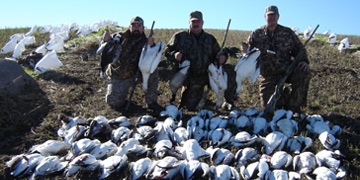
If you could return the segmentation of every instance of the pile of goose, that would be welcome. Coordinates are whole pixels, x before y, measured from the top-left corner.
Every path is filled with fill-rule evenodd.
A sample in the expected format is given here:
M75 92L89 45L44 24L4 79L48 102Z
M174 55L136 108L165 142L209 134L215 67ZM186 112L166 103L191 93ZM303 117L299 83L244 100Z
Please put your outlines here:
M340 142L338 138L341 133L341 128L337 125L333 125L318 115L307 115L295 120L291 111L280 109L275 112L273 118L269 121L262 117L263 112L255 108L250 108L246 110L232 110L226 115L215 115L211 110L203 109L185 121L182 113L175 105L167 105L157 118L150 115L141 115L133 125L127 116L122 116L111 119L101 116L86 119L80 116L62 118L62 125L57 132L59 139L51 139L41 144L34 145L26 152L14 156L5 163L12 177L33 179L58 175L68 178L95 177L95 179L109 179L113 177L131 179L271 179L340 179L346 177L346 171L342 160L343 156L339 150ZM319 144L319 148L314 148L315 143Z

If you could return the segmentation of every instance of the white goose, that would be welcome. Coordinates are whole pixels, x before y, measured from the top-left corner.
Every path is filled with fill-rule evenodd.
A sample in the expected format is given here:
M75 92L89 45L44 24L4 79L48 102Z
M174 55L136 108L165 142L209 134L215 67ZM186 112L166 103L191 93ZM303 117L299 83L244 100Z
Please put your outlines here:
M45 157L39 154L35 153L36 154L22 154L14 156L8 161L6 162L6 166L10 168L10 175L14 176L15 178L19 178L25 176L30 175L30 171L31 173L34 169L41 161Z
M208 66L208 73L210 85L211 88L215 93L217 97L216 106L216 108L219 108L221 105L224 95L226 88L227 90L227 85L228 77L227 73L224 71L223 70L222 66L216 67L216 65L212 63Z
M67 167L69 162L67 161L61 161L58 156L48 156L44 158L43 158L36 167L33 172L29 179L35 179L40 176L45 176L58 172L62 171Z
M131 170L131 174L132 180L136 180L140 179L145 176L145 174L147 171L149 166L151 165L152 161L150 158L146 157L147 158L142 158L132 163L130 163Z
M140 144L138 140L134 138L129 138L129 139L121 143L119 147L118 148L117 153L116 151L115 155L120 156L127 154L128 150L134 147L135 145L139 145Z
M236 135L231 137L230 140L230 146L233 147L238 147L242 148L244 147L248 147L257 142L258 138L257 136L252 136L246 131L241 131L236 134Z
M211 173L213 178L216 180L232 179L233 180L240 180L240 176L236 169L232 167L227 165L221 164L222 165L215 166L211 166L210 169L210 173Z
M127 139L128 139L130 133L130 129L126 127L120 127L116 129L114 129L112 130L111 137L112 142L116 143L114 144L120 143L126 140Z
M258 171L259 165L259 161L255 161L255 162L250 163L246 166L241 166L239 170L240 170L240 175L241 175L243 179L248 180L252 179L256 179L256 174L257 176L256 172Z
M287 140L286 148L289 153L299 154L303 152L312 146L313 142L311 138L309 137L299 136L295 136Z
M186 164L183 171L181 172L183 178L189 180L193 180L202 179L208 176L210 170L209 165L203 162L201 162L197 160L191 160L186 163Z
M168 156L165 157L157 162L155 166L153 165L152 165L149 173L147 178L150 179L174 179L175 176L185 167L186 163L185 161L180 161L174 157Z
M210 147L206 149L207 153L208 151L210 155L210 159L213 165L216 165L214 166L221 164L231 165L235 160L235 157L230 150L223 148L214 148L210 146Z
M340 145L340 140L335 137L335 136L331 134L327 131L325 131L321 133L318 138L323 146L324 147L329 150L334 150L339 149Z
M95 148L90 151L90 155L91 153L97 159L102 159L107 158L114 155L117 151L118 149L117 145L110 140L96 146Z
M329 168L330 169L335 170L340 168L340 166L342 166L344 156L343 155L339 150L332 151L330 150L322 150L315 154L317 165L320 166L324 166Z
M110 156L108 157L104 160L100 161L100 163L101 171L102 171L100 176L99 179L105 179L113 173L115 172L119 172L122 168L124 168L127 162L128 158L126 155L122 155L124 156Z
M285 118L281 118L283 119L276 120L272 120L269 124L273 132L274 131L279 131L285 134L286 136L291 137L295 134L298 133L298 124L296 120Z
M307 174L314 170L317 166L315 155L311 152L302 152L301 154L294 156L293 161L293 170L297 172L301 175L302 174Z
M248 77L251 77L253 83L256 81L258 76L260 72L260 68L259 67L257 58L259 57L260 53L260 52L256 47L249 52L240 58L236 65L234 70L236 71L236 79L237 85L236 94L240 94L240 93L242 90L242 81Z
M232 133L230 131L223 128L217 128L213 130L210 130L208 134L208 138L210 141L210 146L220 147L220 146L224 145L224 144L229 142L230 138L232 137Z
M116 117L118 118L110 119L108 122L112 128L127 127L131 126L132 125L129 119L130 118L126 118L128 117L121 115L123 116Z
M285 169L291 165L292 163L292 156L285 151L283 151L279 150L281 151L276 151L271 157L270 163L270 167L276 169Z
M148 81L150 74L152 74L156 69L161 59L162 52L165 46L165 44L164 42L160 42L156 44L155 45L155 46L151 47L147 43L144 47L139 60L138 66L142 74L143 81L142 84L142 88L144 92L146 92L148 87Z
M187 141L189 136L188 133L187 129L183 127L179 127L175 129L173 139L174 137L173 141L177 144L183 146L184 142Z
M69 164L63 173L64 176L67 177L72 177L76 174L81 170L84 171L89 171L87 172L93 171L99 168L100 166L100 161L97 160L93 155L86 153L84 154L82 154L74 158Z
M265 151L266 154L268 155L272 154L275 150L282 150L288 138L286 135L281 132L277 131L276 131L269 133L265 138L260 136L260 140L262 141Z
M252 133L255 134L266 133L269 125L266 119L262 117L254 117L252 118L251 119L252 129Z
M174 76L170 81L170 84L169 84L171 92L172 92L172 99L169 101L172 103L176 102L175 101L176 94L178 90L183 84L187 77L188 70L190 67L190 61L188 60L184 60L179 66L178 68L180 69Z
M54 140L52 140L50 139L41 144L35 145L34 145L29 149L29 153L38 153L44 156L47 156L59 154L59 153L69 149L72 146L64 141Z
M164 111L160 112L160 116L164 117L167 116L179 121L182 119L182 112L174 105L168 105L166 106Z
M188 139L184 144L180 149L180 150L182 154L183 159L185 159L189 161L192 160L199 160L203 158L211 156L210 155L210 154L200 146L197 140L193 139Z
M250 147L246 147L242 149L239 149L235 155L235 164L237 169L238 169L243 166L245 166L245 167L250 163L248 162L253 162L259 160L261 156L258 151L254 148Z

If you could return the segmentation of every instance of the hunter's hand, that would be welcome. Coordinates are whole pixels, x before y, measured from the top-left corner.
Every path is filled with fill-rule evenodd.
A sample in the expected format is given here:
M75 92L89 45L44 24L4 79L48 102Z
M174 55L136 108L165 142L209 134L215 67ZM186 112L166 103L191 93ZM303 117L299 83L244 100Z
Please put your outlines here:
M152 37L148 37L147 42L150 47L152 47L155 43L155 39Z
M310 69L309 65L307 65L309 64L303 61L300 61L298 64L297 68L303 71L308 72Z
M175 58L177 61L181 61L183 54L179 52L176 52L175 54Z

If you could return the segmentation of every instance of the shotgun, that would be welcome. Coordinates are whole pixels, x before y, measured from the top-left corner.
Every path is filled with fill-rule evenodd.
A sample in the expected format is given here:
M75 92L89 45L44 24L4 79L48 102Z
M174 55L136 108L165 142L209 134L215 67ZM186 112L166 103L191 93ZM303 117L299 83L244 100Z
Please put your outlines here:
M227 36L229 28L231 21L231 19L229 19L225 33L223 39L221 46L220 52L218 53L216 58L217 62L216 62L217 64L218 69L220 65L219 59L219 57L223 52L223 50ZM199 110L202 109L205 104L206 98L211 89L210 86L209 84L207 89L203 94L202 98L198 104L196 108L197 109Z
M277 85L276 85L274 94L272 95L267 103L264 111L265 117L272 117L274 114L276 104L280 97L280 90L283 86L286 80L290 74L296 67L296 66L302 57L303 55L303 53L299 53L295 58L288 68L286 69L285 73L282 78L278 81ZM309 38L305 41L304 46L304 48L316 31L319 26L318 24L316 27Z
M129 108L132 97L134 93L134 91L138 82L140 73L140 69L138 68L136 71L135 76L135 80L133 81L135 81L130 93L125 109L125 113ZM152 37L153 33L153 29L155 21L153 21L152 24L151 29L150 29L148 37ZM146 52L147 46L147 42L144 46L143 52Z

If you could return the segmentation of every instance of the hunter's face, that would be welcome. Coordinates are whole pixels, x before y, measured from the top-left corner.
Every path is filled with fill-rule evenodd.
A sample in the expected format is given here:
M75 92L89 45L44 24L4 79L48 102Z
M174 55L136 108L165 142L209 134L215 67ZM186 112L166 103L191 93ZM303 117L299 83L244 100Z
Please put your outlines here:
M191 20L190 23L190 28L191 32L195 34L199 34L202 30L203 29L203 25L204 21L202 20Z
M134 35L139 35L143 33L144 31L144 26L140 23L133 23L129 26L130 32Z

